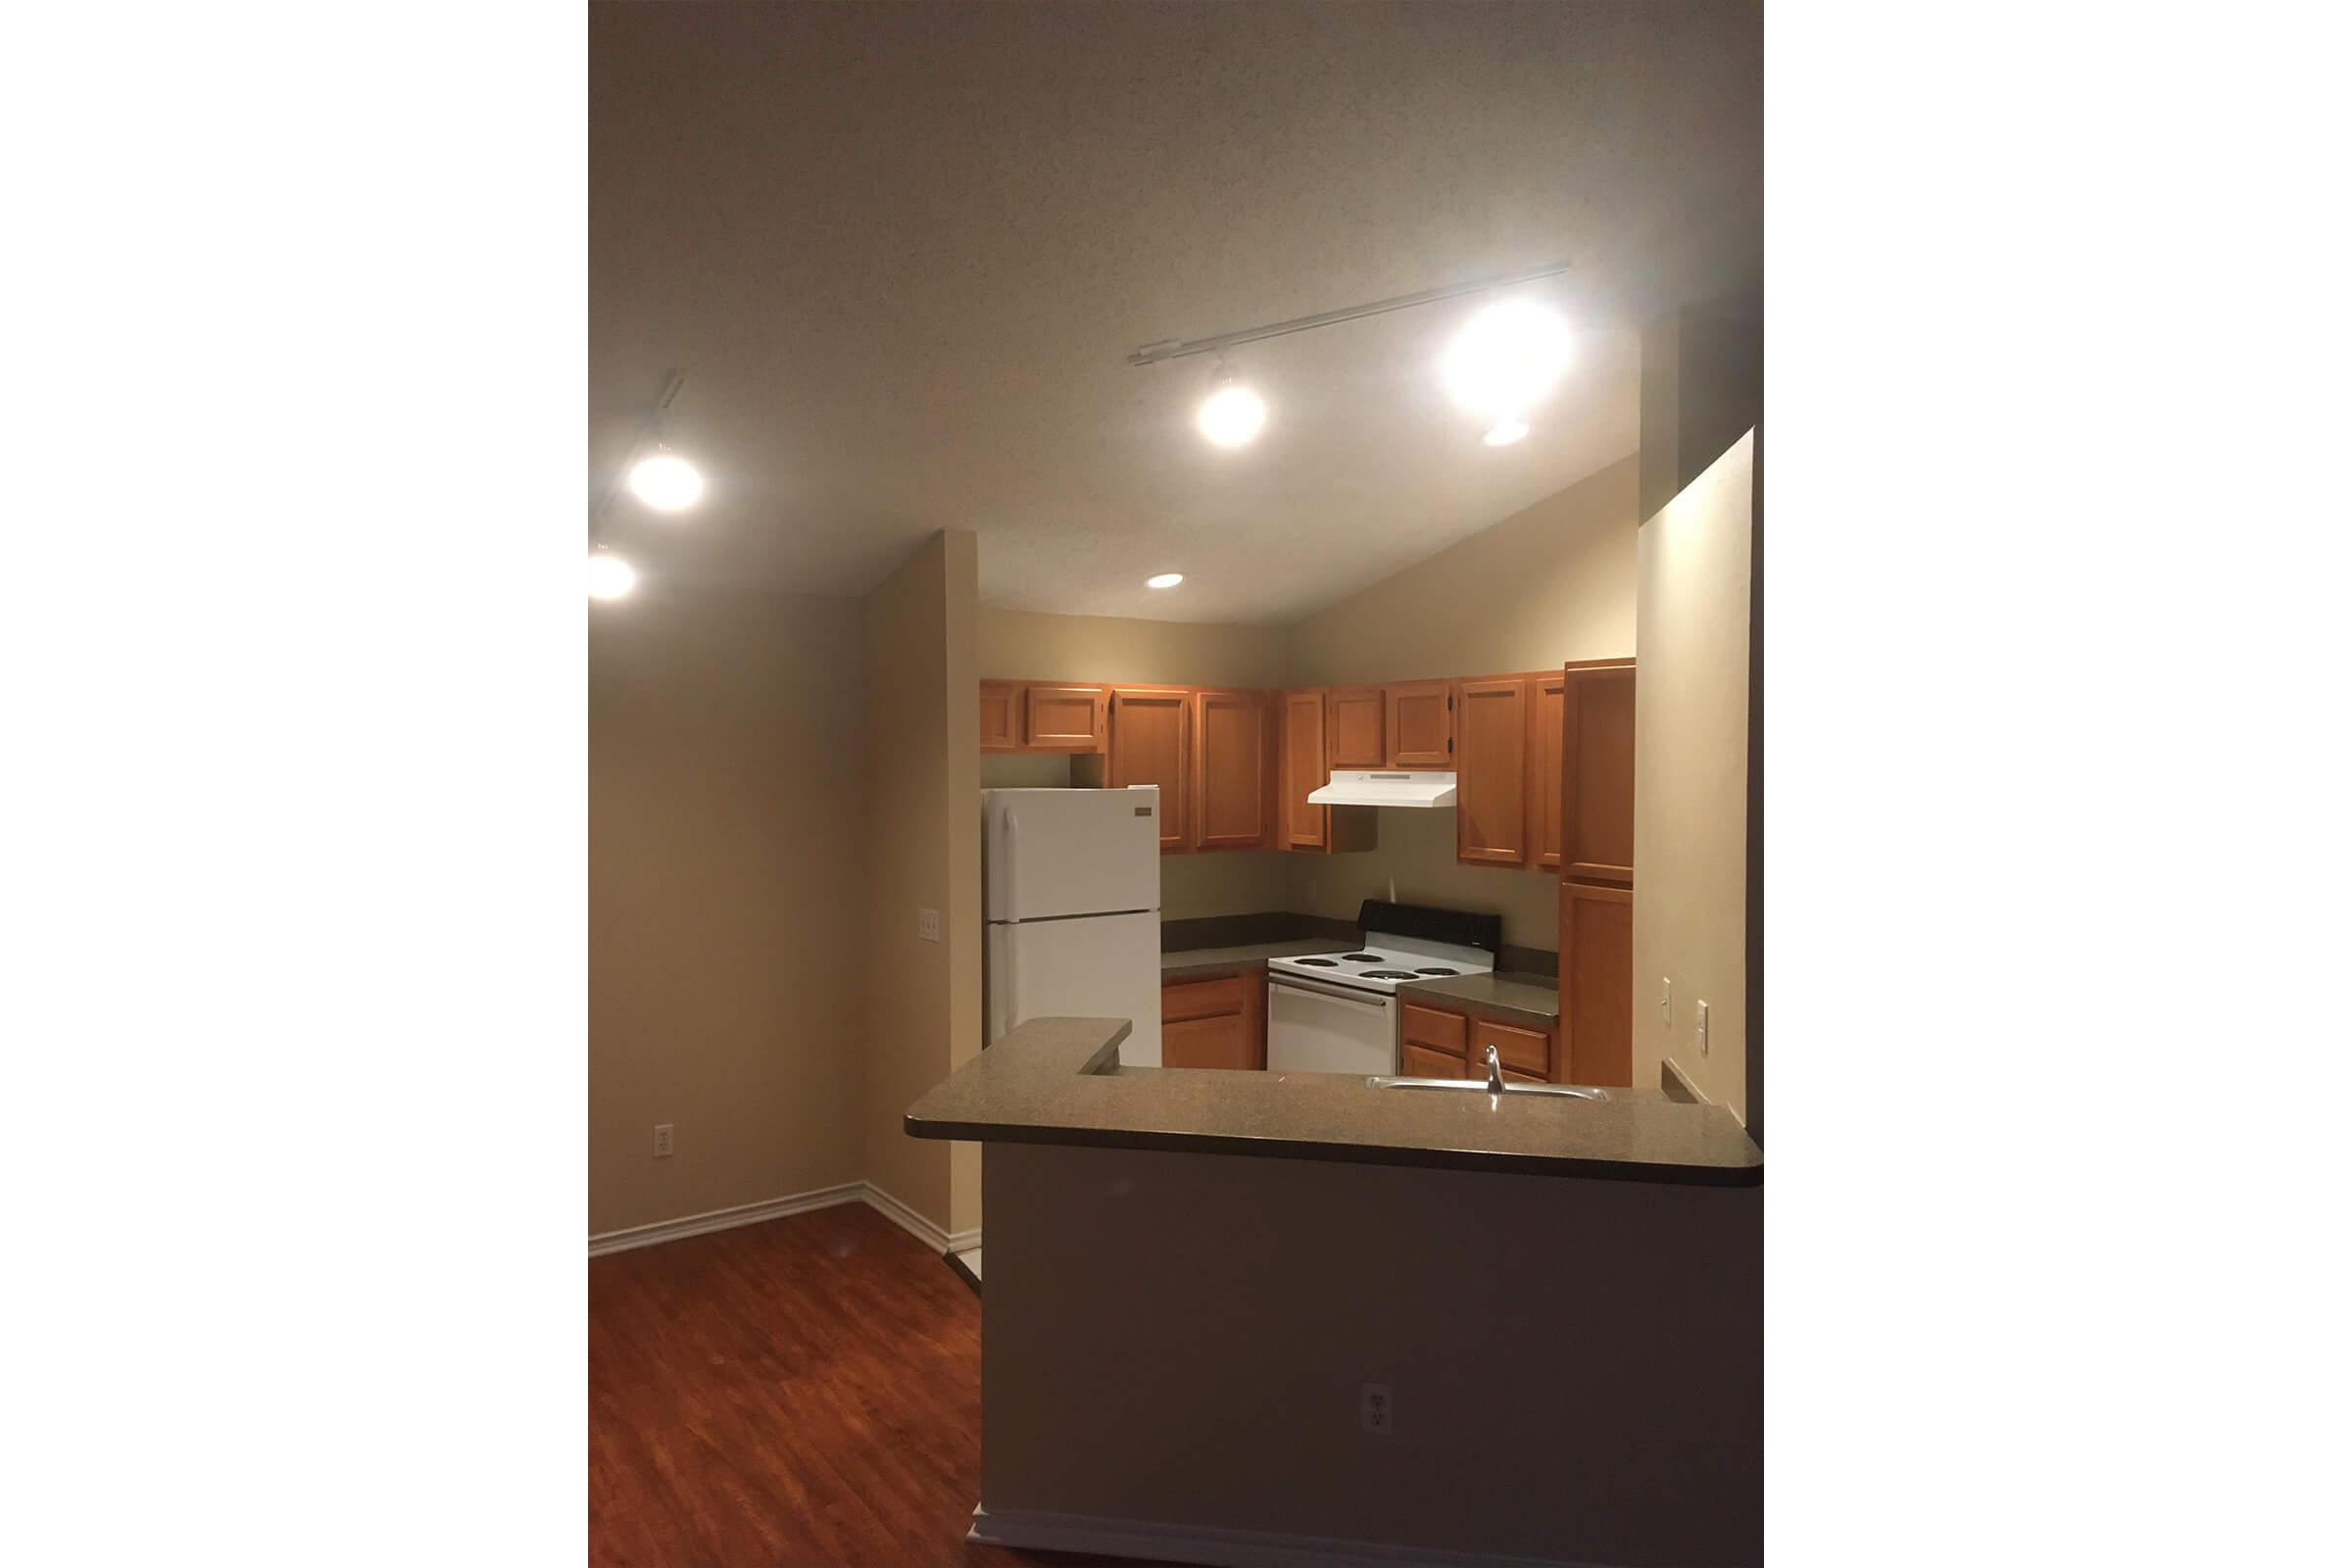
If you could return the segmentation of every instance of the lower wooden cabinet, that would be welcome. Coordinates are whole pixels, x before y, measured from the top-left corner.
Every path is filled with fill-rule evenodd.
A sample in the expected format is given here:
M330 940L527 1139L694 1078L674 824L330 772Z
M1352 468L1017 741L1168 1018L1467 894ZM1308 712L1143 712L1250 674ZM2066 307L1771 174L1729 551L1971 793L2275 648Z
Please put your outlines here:
M1399 1071L1403 1076L1485 1079L1485 1053L1490 1044L1495 1049L1507 1082L1588 1082L1563 1076L1565 1053L1558 1049L1552 1032L1474 1017L1468 1014L1408 1002L1399 1008Z
M1629 1088L1633 1082L1632 1013L1633 1002L1632 947L1634 892L1626 888L1565 881L1560 884L1559 942L1562 1054L1570 1058L1576 1083Z
M1162 985L1161 1062L1166 1068L1262 1069L1265 1061L1264 1041L1265 997L1263 972L1247 972L1224 976L1172 981Z

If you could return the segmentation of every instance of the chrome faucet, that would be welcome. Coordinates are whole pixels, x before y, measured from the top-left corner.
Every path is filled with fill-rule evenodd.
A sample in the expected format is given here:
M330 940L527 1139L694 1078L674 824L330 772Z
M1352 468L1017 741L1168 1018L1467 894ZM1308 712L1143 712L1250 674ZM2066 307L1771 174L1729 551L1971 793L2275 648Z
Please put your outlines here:
M1485 1048L1485 1059L1487 1071L1487 1087L1489 1094L1503 1095L1505 1088L1497 1048L1491 1044Z

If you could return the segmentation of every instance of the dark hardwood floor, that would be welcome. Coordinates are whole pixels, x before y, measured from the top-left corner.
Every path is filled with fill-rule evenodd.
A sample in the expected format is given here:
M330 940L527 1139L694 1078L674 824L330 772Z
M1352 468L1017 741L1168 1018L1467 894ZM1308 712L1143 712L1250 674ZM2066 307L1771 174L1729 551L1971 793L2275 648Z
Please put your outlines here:
M638 1568L670 1565L876 1564L1073 1565L1110 1559L1006 1551L963 1543L980 1488L980 1300L941 1259L863 1204L850 1204L589 1261L589 1492L591 1563Z

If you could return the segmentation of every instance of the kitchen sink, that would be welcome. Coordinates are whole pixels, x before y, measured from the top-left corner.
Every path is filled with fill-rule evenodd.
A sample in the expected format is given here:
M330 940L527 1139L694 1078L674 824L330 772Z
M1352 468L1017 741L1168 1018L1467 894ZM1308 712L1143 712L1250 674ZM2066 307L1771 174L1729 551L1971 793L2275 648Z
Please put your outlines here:
M1474 1079L1452 1079L1380 1076L1366 1078L1368 1087L1393 1089L1445 1090L1496 1094L1504 1097L1544 1096L1598 1102L1609 1099L1604 1090L1578 1086L1506 1082L1497 1090L1486 1081Z

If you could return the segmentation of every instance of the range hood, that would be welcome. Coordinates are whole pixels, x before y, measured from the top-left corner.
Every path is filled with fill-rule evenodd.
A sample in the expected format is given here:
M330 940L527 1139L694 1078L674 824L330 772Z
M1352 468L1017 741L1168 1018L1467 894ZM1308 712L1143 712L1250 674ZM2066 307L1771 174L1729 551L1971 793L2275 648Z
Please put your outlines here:
M1308 793L1309 804L1326 805L1420 808L1444 808L1456 804L1456 774L1452 771L1334 771L1328 783Z

